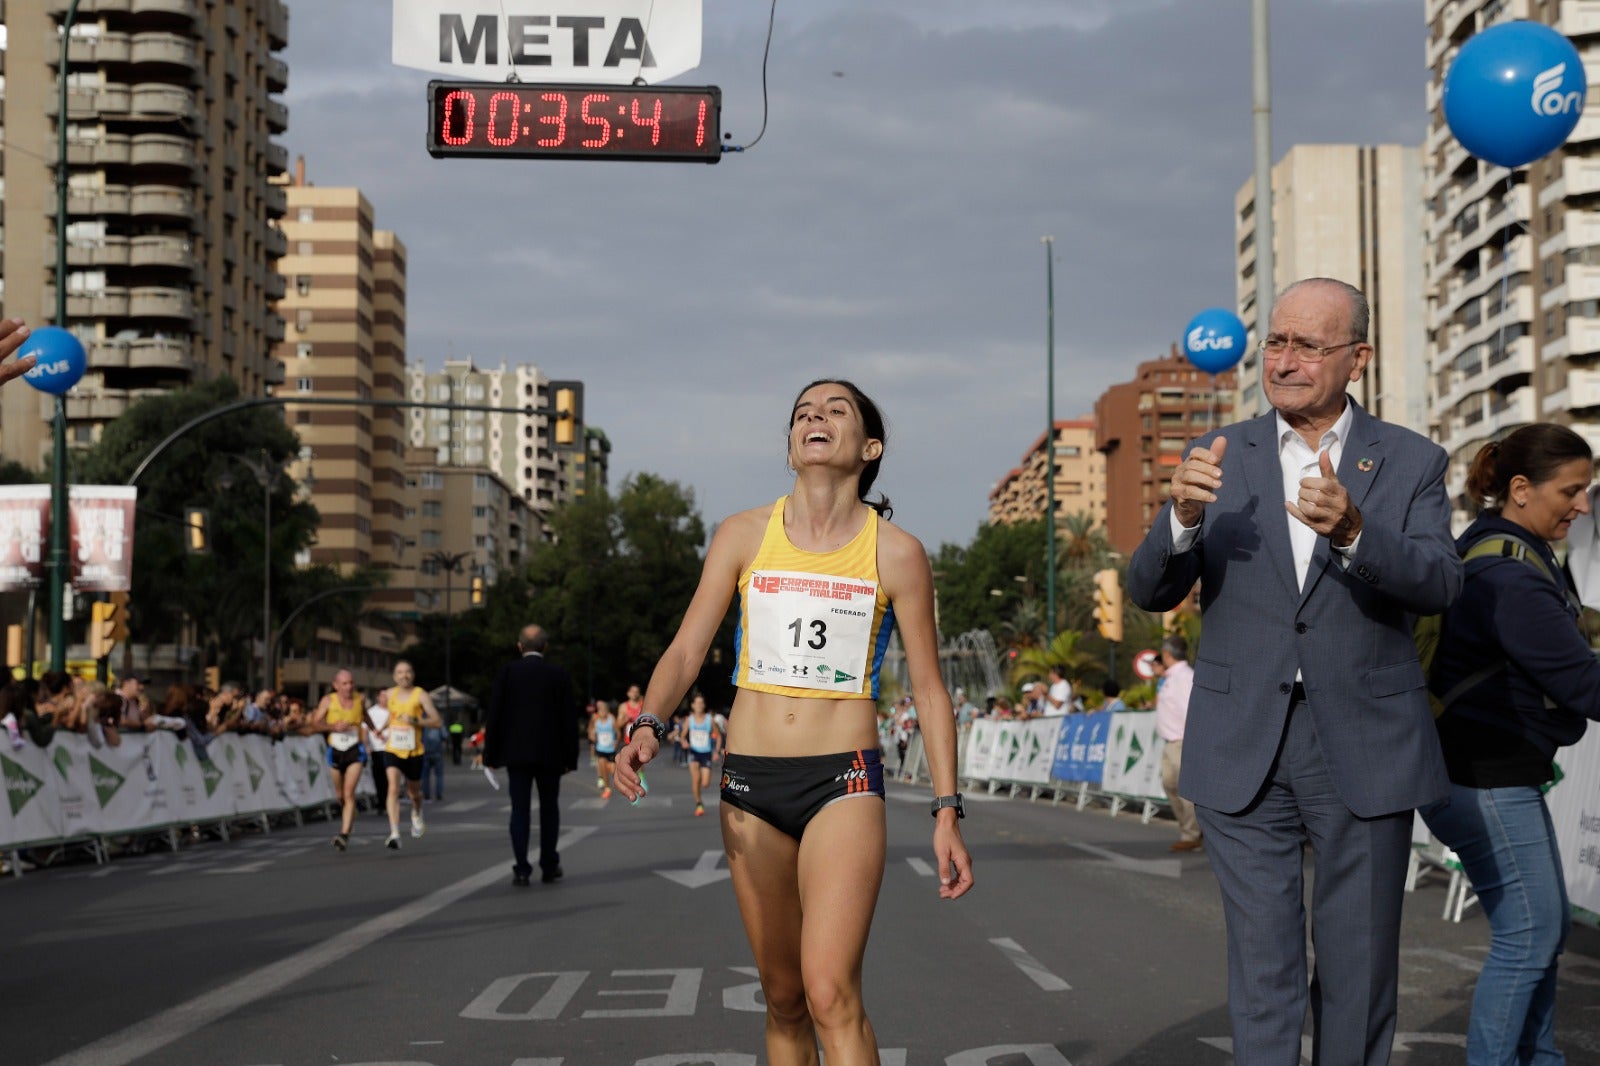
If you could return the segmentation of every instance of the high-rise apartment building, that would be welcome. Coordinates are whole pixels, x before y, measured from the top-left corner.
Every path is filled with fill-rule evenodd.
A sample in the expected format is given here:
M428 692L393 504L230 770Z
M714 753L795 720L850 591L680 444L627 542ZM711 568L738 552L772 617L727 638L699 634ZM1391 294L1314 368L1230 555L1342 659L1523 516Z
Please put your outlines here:
M66 0L29 0L0 8L7 34L3 108L4 313L36 325L55 322L57 283L66 286L66 325L85 342L89 370L67 399L69 445L94 442L101 427L141 397L221 376L233 377L248 396L282 381L283 368L271 355L285 328L270 303L283 294L275 263L286 247L275 222L285 213L285 190L268 179L286 169L286 151L270 139L287 128L287 108L273 96L287 88L287 66L276 54L288 44L288 12L282 0L80 0L67 49L67 115L59 115L61 29L69 6ZM52 400L27 387L0 392L0 454L35 467L50 449ZM65 218L57 218L55 169L60 121L66 123L68 192ZM57 232L67 239L66 277L56 278Z
M414 449L430 449L439 467L462 467L492 470L533 512L536 522L535 539L548 538L547 515L558 505L574 498L568 469L553 450L552 419L544 415L504 412L411 409L407 438ZM430 372L417 365L407 368L407 390L411 399L485 406L550 408L554 403L548 376L532 363L481 370L470 360L446 359L442 371Z
M415 610L461 612L475 605L471 592L475 577L486 591L503 572L522 564L536 535L534 524L536 513L511 486L487 468L440 465L429 449L411 449L407 472L417 509L411 523L415 529L417 564Z
M1094 421L1086 416L1078 419L1057 421L1054 425L1055 467L1055 511L1059 528L1067 517L1081 512L1089 515L1096 526L1104 524L1106 508L1105 459L1095 448ZM990 491L989 524L1011 524L1044 518L1048 506L1045 436L1042 432L1029 446L1017 467L1008 472Z
M1168 358L1139 364L1134 380L1112 386L1095 402L1095 449L1104 454L1106 494L1105 530L1113 549L1129 556L1142 540L1169 493L1170 478L1189 442L1212 428L1233 421L1234 371L1213 376L1194 367L1174 346Z
M287 290L278 307L288 326L279 353L287 371L285 416L302 443L295 474L311 487L311 499L320 514L319 535L307 561L347 569L356 567L405 568L417 565L405 549L407 497L404 414L396 407L296 404L292 398L403 401L405 352L404 335L405 257L403 244L392 233L375 229L373 208L359 189L307 185L302 160L286 191L287 216L282 224L288 247L280 262Z
M1507 20L1529 19L1550 25L1571 40L1588 64L1600 63L1600 3L1584 0L1426 0L1429 128L1424 149L1427 231L1429 370L1431 375L1433 436L1451 455L1447 483L1461 525L1477 512L1463 492L1470 461L1482 444L1530 421L1568 423L1600 452L1600 113L1585 113L1565 145L1522 169L1508 170L1469 156L1451 134L1442 111L1442 81L1461 45L1477 31Z
M1309 144L1292 147L1272 169L1275 293L1299 278L1330 277L1351 283L1367 295L1371 311L1369 337L1377 353L1362 379L1349 390L1370 414L1426 434L1428 426L1425 280L1422 239L1424 227L1421 154L1418 149L1396 145ZM1235 201L1237 309L1251 333L1252 345L1258 340L1256 304L1257 276L1255 193L1253 179L1240 186ZM1250 417L1269 409L1261 388L1261 360L1253 345L1238 367L1238 418Z

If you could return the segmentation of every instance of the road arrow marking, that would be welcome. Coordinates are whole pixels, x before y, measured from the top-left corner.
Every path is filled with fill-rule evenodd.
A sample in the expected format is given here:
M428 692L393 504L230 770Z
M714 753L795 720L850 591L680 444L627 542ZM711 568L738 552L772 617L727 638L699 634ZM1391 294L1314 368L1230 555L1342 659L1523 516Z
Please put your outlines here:
M1135 872L1177 879L1181 876L1182 868L1181 859L1138 860L1109 850L1085 843L1068 841L1068 845L1073 848L1091 854L1117 868Z
M731 873L727 868L718 868L718 863L723 854L722 850L709 850L703 852L694 867L688 870L656 870L657 874L691 889L696 889L731 877Z

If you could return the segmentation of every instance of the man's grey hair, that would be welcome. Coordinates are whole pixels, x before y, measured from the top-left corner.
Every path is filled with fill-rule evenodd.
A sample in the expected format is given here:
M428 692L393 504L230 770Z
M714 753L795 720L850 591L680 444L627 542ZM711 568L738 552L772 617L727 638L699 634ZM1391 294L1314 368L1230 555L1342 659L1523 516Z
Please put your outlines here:
M523 628L519 636L519 646L525 651L543 653L548 645L548 635L539 625L529 624Z
M224 681L219 685L218 694L242 695L244 691L243 686L240 682L234 681Z
M1311 277L1294 282L1281 291L1277 297L1278 302L1300 287L1309 285L1330 286L1338 290L1348 298L1350 305L1350 331L1348 340L1352 342L1369 343L1370 305L1365 294L1359 289L1341 280L1323 277Z
M1170 635L1163 639L1160 649L1178 659L1186 660L1188 655L1188 646L1187 641L1182 635Z

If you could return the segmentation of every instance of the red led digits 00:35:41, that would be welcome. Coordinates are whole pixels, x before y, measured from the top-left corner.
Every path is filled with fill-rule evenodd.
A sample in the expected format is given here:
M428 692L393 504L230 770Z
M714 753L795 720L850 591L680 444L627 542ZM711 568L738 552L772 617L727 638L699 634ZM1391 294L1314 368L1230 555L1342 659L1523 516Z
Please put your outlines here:
M428 87L428 152L433 156L606 159L717 162L720 158L720 90L716 87L633 87L432 81Z

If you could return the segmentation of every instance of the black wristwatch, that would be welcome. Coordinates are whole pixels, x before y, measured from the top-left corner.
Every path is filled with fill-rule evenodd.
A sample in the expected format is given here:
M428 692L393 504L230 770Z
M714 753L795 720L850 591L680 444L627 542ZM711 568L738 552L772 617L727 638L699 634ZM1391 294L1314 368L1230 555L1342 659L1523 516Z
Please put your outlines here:
M640 714L629 726L625 738L625 742L630 742L633 734L639 727L646 727L653 733L659 743L665 739L667 732L667 727L655 716L648 714Z
M956 811L959 820L965 817L962 793L958 792L953 794L933 797L931 813L936 817L941 809L953 807Z

